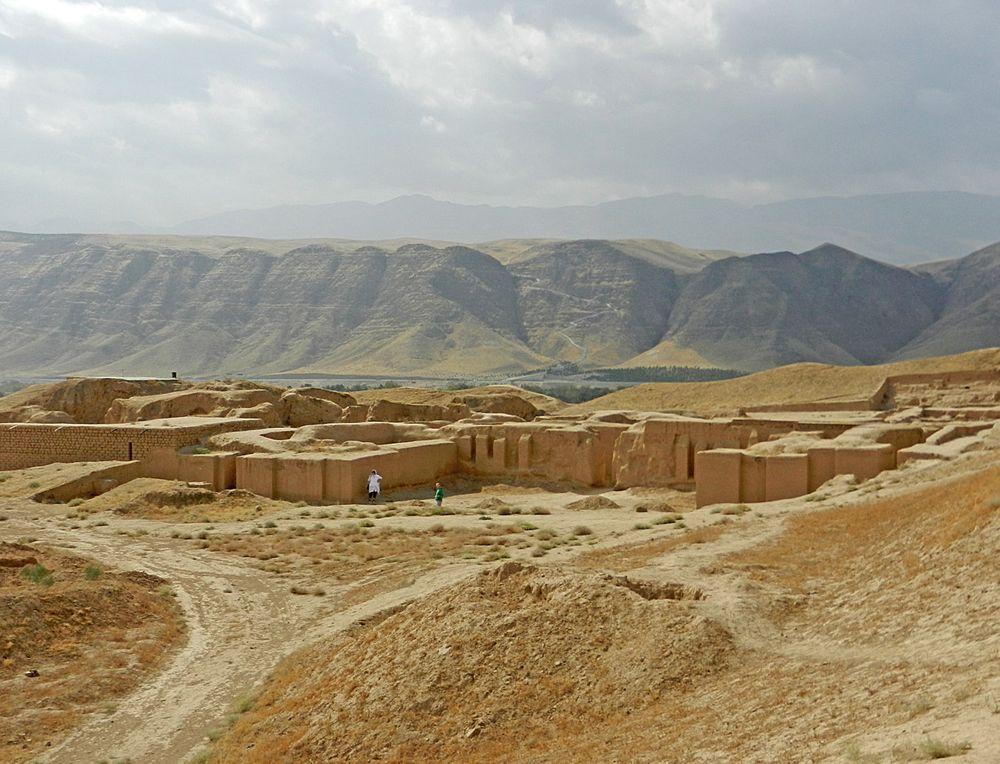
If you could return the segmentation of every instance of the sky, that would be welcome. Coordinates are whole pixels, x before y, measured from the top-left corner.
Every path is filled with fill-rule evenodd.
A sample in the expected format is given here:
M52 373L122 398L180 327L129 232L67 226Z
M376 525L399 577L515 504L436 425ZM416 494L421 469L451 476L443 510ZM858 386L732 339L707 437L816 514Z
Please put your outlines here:
M1000 191L1000 56L995 52L1000 6L995 0L583 0L294 0L142 1L0 0L0 227L27 227L52 218L165 225L229 209L350 200L378 201L413 192L464 203L562 205L671 192L702 194L750 203L805 196L915 190Z

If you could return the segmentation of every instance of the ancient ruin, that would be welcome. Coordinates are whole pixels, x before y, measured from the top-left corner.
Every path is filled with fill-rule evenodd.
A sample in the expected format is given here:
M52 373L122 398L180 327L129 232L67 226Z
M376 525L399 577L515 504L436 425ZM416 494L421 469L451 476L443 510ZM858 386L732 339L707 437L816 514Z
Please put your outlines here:
M355 760L616 760L634 750L638 760L662 760L664 749L694 751L708 760L838 759L846 748L909 761L925 746L990 755L995 646L1000 433L1000 355L990 350L926 362L925 371L800 365L717 383L641 386L575 405L506 384L458 390L388 388L351 392L238 380L209 381L77 377L29 387L0 399L0 759L72 764L84 760L261 762ZM374 469L382 475L382 495L369 502L366 479ZM864 649L891 656L891 676L884 661L857 660ZM734 719L742 734L718 735Z
M505 480L558 482L596 488L664 486L695 491L698 505L761 502L806 495L840 474L862 482L914 459L945 459L976 447L1000 418L1000 371L918 373L887 378L865 400L748 408L727 419L640 411L613 411L571 415L544 411L506 387L458 396L444 405L400 403L384 400L362 405L350 394L314 388L284 389L244 381L194 384L81 378L69 380L63 387L0 412L0 469L17 469L59 462L102 462L92 475L48 491L49 498L96 494L136 477L152 477L204 484L213 490L242 489L269 498L316 503L356 502L365 495L365 477L374 469L384 476L383 489L396 490L426 485L453 474L488 476ZM93 401L104 401L105 411L97 411Z

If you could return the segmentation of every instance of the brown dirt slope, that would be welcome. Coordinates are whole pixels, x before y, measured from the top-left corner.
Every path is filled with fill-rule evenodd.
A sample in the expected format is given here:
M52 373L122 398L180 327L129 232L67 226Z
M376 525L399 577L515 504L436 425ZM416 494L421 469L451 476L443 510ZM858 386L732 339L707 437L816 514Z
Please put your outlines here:
M785 532L775 541L735 556L732 560L752 571L756 579L798 594L809 591L803 606L778 615L782 625L812 637L833 638L852 645L878 645L937 644L943 651L973 642L1000 644L996 630L1000 615L1000 488L1000 465L971 476L937 483L919 491L857 506L827 510L791 519Z
M183 636L183 621L173 599L158 592L164 580L140 572L118 573L92 566L89 579L85 573L90 561L46 548L23 544L0 543L0 761L27 761L48 742L53 742L87 715L128 692L159 667ZM22 576L26 566L41 564L52 580L40 573L37 583ZM25 677L25 671L37 671L39 676Z
M725 668L733 646L726 630L695 612L690 602L657 598L661 591L644 591L645 597L609 578L508 563L471 581L460 583L355 634L321 644L285 662L261 698L222 741L215 754L219 761L368 761L374 758L399 761L442 759L493 761L511 756L512 750L543 750L567 732L605 724L610 709L639 708Z
M725 381L693 383L649 383L626 388L566 409L565 414L617 409L669 411L696 411L702 413L728 413L740 407L809 402L854 400L870 396L886 376L901 374L936 371L981 370L1000 368L1000 348L995 347L955 355L921 359L874 366L837 366L811 363L793 364Z

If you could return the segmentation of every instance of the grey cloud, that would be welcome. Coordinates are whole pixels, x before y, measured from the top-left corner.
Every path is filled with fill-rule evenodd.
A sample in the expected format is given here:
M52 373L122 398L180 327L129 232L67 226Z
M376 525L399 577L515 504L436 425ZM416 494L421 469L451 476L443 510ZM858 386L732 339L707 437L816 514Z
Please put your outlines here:
M989 2L827 2L820 0L618 0L518 2L491 0L268 0L73 2L58 0L0 0L0 227L26 226L44 218L70 216L86 221L133 219L156 225L231 208L422 193L469 202L559 204L670 191L702 193L753 201L804 195L945 188L991 193L1000 179L998 64L992 40L1000 9Z

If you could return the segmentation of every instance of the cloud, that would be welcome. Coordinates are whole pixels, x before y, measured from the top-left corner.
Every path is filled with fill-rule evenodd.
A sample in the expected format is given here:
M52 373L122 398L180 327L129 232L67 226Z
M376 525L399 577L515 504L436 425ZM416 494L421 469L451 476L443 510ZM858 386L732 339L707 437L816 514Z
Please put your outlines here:
M559 204L668 191L719 194L750 201L800 195L938 188L993 192L1000 170L998 68L990 32L1000 23L1000 7L991 2L929 0L925 3L803 0L376 0L134 0L128 1L0 0L0 225L9 227L65 215L92 222L130 218L157 225L229 208L424 193L460 201Z

